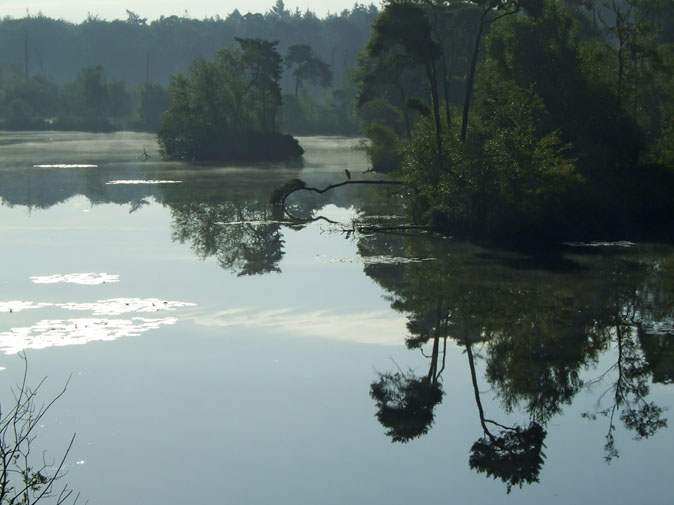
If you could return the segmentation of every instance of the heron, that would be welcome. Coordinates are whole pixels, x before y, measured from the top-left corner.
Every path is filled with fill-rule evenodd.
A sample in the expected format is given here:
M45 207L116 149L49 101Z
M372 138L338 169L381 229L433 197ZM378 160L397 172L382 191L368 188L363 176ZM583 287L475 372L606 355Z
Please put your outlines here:
M344 170L347 178L348 179L350 180L351 178L351 174L349 170L347 169Z

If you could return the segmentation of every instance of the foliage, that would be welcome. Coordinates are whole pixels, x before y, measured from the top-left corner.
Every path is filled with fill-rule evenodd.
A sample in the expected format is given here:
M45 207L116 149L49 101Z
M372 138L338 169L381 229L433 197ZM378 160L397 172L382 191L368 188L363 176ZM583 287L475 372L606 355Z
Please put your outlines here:
M564 203L569 199L580 179L572 160L566 153L567 149L555 131L542 135L537 132L536 124L537 116L544 113L544 105L532 89L524 89L503 81L497 94L490 95L488 110L491 116L475 124L473 135L466 143L460 143L456 128L444 136L446 171L437 170L433 157L434 138L429 120L420 120L411 141L406 148L402 172L404 177L416 190L411 209L417 219L439 228L479 239L520 240L528 236L542 237L556 236L560 239L570 226L565 221Z
M444 232L509 245L547 244L569 239L639 236L656 231L670 237L673 229L662 217L674 211L669 195L674 187L674 169L669 146L671 133L672 59L666 45L657 45L658 36L646 36L647 27L654 26L649 2L628 2L630 15L624 22L630 29L625 48L632 56L616 61L613 55L616 29L603 30L588 23L587 11L568 8L564 2L546 1L533 10L527 5L503 5L505 12L482 11L499 23L491 24L485 43L486 53L477 71L470 135L465 136L465 116L458 133L455 118L459 104L447 104L441 127L435 109L431 123L424 102L413 96L404 101L417 112L410 140L402 140L398 120L371 119L363 132L372 137L371 152L403 152L401 173L413 189L408 209L415 220ZM363 90L361 111L378 100L368 98L368 81L377 75L399 85L402 73L380 71L384 60L368 58L361 67ZM386 61L416 61L409 49ZM529 15L509 15L511 8L527 8ZM432 37L441 32L439 16L435 20ZM371 43L375 48L380 37L375 26ZM414 39L423 46L426 35L414 34ZM408 28L413 34L416 21L410 20ZM616 78L625 82L616 88ZM414 47L402 41L400 47ZM429 80L429 89L438 78ZM404 109L406 119L412 111Z
M330 86L332 79L332 74L329 65L314 55L313 50L308 44L296 44L289 47L285 60L285 64L287 68L294 68L292 73L295 78L295 98L298 99L300 89L302 89L303 82L309 81L316 85L323 87Z
M395 80L400 95L407 133L409 134L409 117L406 109L408 98L400 81L407 72L416 72L424 76L423 83L430 91L430 100L436 131L436 149L442 151L442 141L439 120L439 95L437 83L437 61L441 54L441 47L432 34L431 25L422 6L407 2L388 4L374 23L372 34L361 62L358 78L362 83L363 91L359 100L362 106L373 99L369 95L378 87L377 82L384 78ZM370 140L370 154L374 169L378 171L389 171L398 164L391 166L393 159L382 158L379 152L389 147L395 137L387 135L387 145L380 145L381 136L376 136L384 125L376 126L374 122L370 122L364 129L364 133ZM435 157L436 161L441 165L442 157Z
M236 50L222 49L214 63L196 59L188 76L180 74L172 79L169 89L172 104L164 115L158 131L158 140L163 156L169 159L218 160L275 160L301 157L303 150L292 136L279 134L276 130L276 118L281 101L279 83L281 58L275 48L277 43L255 39L238 39L241 48Z
M303 45L311 47L314 60L322 62L318 71L309 72L323 84L329 71L334 89L326 89L322 95L305 100L301 95L295 109L273 119L281 119L292 124L292 132L358 135L360 128L354 113L351 70L354 66L357 51L365 45L377 12L376 7L357 4L351 9L319 18L311 12L290 11L278 4L266 14L242 14L235 10L225 18L216 17L199 20L186 16L168 16L150 21L129 10L125 20L104 21L92 15L80 25L48 18L40 14L19 19L6 18L0 19L0 45L4 50L0 60L0 129L76 129L102 131L125 129L155 130L168 105L163 91L173 75L187 72L196 58L212 59L223 46L232 49L237 46L236 38L279 40L278 51L284 55L290 46ZM77 104L85 103L81 87L72 85L78 73L100 66L105 69L100 97L107 95L108 110L86 109ZM282 92L294 92L293 68L286 70L288 78L281 80Z
M170 97L166 89L159 84L147 82L140 85L138 93L139 97L138 112L138 120L135 126L139 129L146 131L156 131L160 123L162 115L169 108L170 102Z

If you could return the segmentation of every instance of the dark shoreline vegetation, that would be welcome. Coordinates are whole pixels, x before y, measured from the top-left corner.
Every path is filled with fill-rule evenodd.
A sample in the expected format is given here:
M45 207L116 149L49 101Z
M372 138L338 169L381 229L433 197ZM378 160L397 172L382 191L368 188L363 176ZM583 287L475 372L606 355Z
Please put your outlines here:
M416 3L388 3L374 24L372 37L361 55L357 74L362 85L358 108L371 115L364 122L364 133L371 141L369 148L375 170L392 172L409 185L408 208L413 220L439 232L485 243L520 248L545 247L572 240L674 239L674 155L674 3L645 0L587 1L562 0L526 1L485 0L472 2Z
M225 19L162 18L150 23L131 12L126 21L105 22L92 17L79 26L38 16L0 22L0 41L7 41L15 66L5 65L0 74L0 127L11 129L83 129L108 132L123 127L157 132L161 151L168 160L277 160L301 157L301 148L291 136L279 133L364 135L374 171L390 174L407 185L406 207L413 225L487 244L519 248L544 247L577 240L674 240L674 3L660 0L493 0L384 3L382 10L361 6L321 20L309 12L288 12L280 0L265 15L232 13ZM92 53L80 61L95 64L80 70L72 83L59 85L42 70L51 63L41 31L63 38L66 33L91 43ZM190 50L177 51L174 63L167 55L174 38ZM103 49L124 38L126 52L106 53ZM120 78L140 85L134 94ZM103 65L114 70L114 79L107 78ZM123 62L132 53L133 66Z

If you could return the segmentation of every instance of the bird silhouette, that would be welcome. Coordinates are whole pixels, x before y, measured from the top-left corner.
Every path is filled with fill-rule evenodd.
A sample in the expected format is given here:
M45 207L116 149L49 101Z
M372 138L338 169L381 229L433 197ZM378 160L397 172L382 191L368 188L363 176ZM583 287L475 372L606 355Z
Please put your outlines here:
M349 170L347 169L344 170L348 180L352 179L351 178L351 174Z

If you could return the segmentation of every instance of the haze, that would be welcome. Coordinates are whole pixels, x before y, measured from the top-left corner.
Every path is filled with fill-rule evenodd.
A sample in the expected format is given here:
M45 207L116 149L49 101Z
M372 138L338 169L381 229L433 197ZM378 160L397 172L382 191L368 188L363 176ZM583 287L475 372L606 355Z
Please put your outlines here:
M214 0L201 0L197 2L166 0L138 0L134 2L127 1L105 0L88 3L72 0L43 0L39 1L6 1L0 9L0 17L10 16L16 18L21 18L29 14L33 16L41 13L45 16L57 19L63 19L78 23L87 18L89 14L106 20L127 19L127 8L152 21L162 16L179 15L187 15L199 19L218 16L225 17L237 8L241 13L254 12L266 13L275 4L275 0L222 1ZM348 0L321 0L317 1L301 0L285 1L285 8L293 13L297 7L303 12L308 9L321 17L329 13L338 13L345 9L351 9L355 2Z

